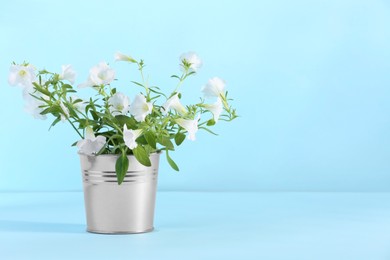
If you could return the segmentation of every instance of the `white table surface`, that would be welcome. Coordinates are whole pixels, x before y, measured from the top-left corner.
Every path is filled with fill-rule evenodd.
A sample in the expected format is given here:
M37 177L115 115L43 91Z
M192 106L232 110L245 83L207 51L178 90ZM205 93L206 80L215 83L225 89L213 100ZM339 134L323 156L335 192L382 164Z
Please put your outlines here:
M99 235L86 232L82 192L39 192L11 193L1 192L0 197L0 259L160 259L211 259L318 260L380 260L390 259L390 193L360 193L278 192L243 192L239 193L227 192L158 192L154 232L134 235Z

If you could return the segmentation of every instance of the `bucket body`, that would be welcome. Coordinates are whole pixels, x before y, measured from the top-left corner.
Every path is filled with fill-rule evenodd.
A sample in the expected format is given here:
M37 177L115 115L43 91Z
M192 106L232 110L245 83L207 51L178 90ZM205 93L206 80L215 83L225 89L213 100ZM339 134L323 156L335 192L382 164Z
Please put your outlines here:
M83 183L85 205L87 225L87 231L95 233L117 234L124 233L140 233L152 231L153 227L159 160L160 153L154 153L150 155L151 167L144 166L137 161L134 156L128 156L129 162L129 168L122 184L118 186L115 168L118 155L90 155L80 154L81 168Z

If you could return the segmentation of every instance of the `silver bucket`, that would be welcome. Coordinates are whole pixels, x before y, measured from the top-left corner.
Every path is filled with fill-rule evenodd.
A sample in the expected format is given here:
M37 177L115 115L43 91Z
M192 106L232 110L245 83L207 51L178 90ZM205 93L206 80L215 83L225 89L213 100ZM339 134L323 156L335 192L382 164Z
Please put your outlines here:
M153 227L154 213L156 193L159 162L159 153L154 153L150 155L152 167L145 167L136 160L134 156L128 156L129 160L129 168L122 184L118 185L115 169L116 159L119 157L115 155L105 155L91 156L79 153L81 164L86 214L88 232L112 234L125 233L140 233L152 231Z

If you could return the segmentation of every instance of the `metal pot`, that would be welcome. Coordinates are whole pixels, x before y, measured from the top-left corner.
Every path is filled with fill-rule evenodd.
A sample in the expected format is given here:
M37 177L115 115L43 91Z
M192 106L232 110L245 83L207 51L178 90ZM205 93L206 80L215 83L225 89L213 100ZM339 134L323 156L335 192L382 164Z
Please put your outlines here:
M148 167L144 166L137 161L134 156L128 156L129 162L129 168L122 184L118 186L115 169L115 165L118 155L100 155L96 156L92 155L79 154L81 163L87 224L87 231L95 233L117 234L124 233L138 233L149 232L153 230L154 213L157 183L159 161L160 153L154 153L150 155L152 166Z

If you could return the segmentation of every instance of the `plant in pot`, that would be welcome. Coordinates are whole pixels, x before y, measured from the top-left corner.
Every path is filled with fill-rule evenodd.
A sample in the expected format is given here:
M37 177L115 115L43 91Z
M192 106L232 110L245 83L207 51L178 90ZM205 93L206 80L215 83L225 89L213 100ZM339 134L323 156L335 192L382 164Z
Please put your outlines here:
M97 92L86 100L76 96L75 78L76 74L71 65L63 65L61 73L53 73L46 70L38 70L32 65L25 62L21 64L13 63L10 68L9 85L23 87L23 96L26 102L25 109L37 119L46 119L47 115L52 115L54 120L50 128L61 122L68 122L81 139L73 144L78 147L81 164L87 222L87 231L98 233L139 233L153 230L154 210L159 160L162 151L173 170L180 170L169 154L186 139L195 140L196 133L200 129L213 133L209 128L219 121L231 121L237 117L236 112L230 105L224 81L217 77L211 78L202 88L204 96L198 103L185 106L181 103L181 86L187 78L197 73L202 64L200 58L193 52L184 53L180 58L181 75L170 76L178 81L176 86L169 95L164 94L160 88L151 84L144 76L144 61L118 52L114 55L115 61L123 61L135 66L139 70L140 80L132 82L134 86L121 92L115 86L116 72L105 62L101 62L90 69L87 80L77 86L80 91L84 88L92 88ZM215 100L211 103L205 102L210 98ZM134 95L131 102L129 94Z

